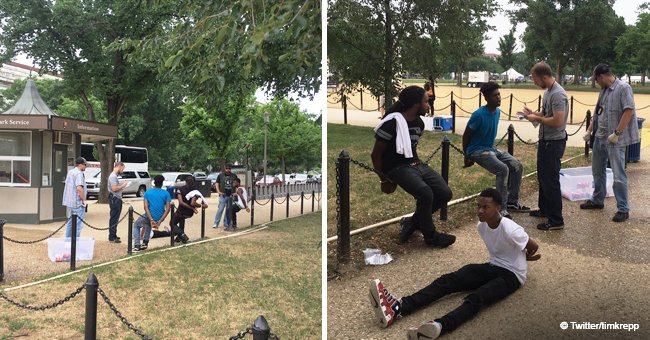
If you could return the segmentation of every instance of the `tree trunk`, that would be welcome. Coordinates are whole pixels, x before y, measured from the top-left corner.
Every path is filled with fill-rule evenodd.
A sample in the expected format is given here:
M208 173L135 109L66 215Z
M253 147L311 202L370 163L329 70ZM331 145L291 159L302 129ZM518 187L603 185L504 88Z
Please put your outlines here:
M280 157L282 172L282 179L281 179L283 183L286 183L285 178L286 170L285 157L283 156L281 157Z
M102 146L102 142L96 142L95 146L98 151L101 171L100 191L98 199L98 203L104 204L108 203L108 176L112 171L115 160L115 149L116 139L110 139L106 141L104 146Z
M644 86L645 86L646 70L644 69L641 74L641 85Z
M462 87L462 73L463 71L461 67L459 66L457 66L457 84L455 85Z
M563 67L561 59L561 57L557 57L556 60L556 81L561 84L562 84L562 73Z
M575 84L579 84L581 83L580 60L578 60L575 62L574 69L574 78L572 83Z
M386 109L392 107L394 97L393 88L393 59L395 51L393 47L392 20L392 14L390 0L384 0L385 16L385 29L384 44L385 42L384 51L385 55L384 64L384 85L385 105Z

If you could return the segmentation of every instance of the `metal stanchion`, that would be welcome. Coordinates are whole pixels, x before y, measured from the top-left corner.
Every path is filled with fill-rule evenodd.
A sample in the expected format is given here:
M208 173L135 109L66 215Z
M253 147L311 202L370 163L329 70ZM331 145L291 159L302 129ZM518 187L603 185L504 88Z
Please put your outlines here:
M251 220L250 225L253 226L254 224L254 210L255 196L255 192L253 192L253 196L252 196L250 204L251 212L250 211L251 216Z
M77 214L73 210L72 215L72 222L71 241L71 245L70 266L70 270L72 271L76 270L76 245L77 237L76 239L77 227Z
M339 176L337 186L339 197L339 211L337 225L338 229L337 250L337 260L341 263L347 263L350 259L350 215L349 166L350 158L347 151L342 150L338 158L337 170ZM313 209L313 200L312 202L312 211Z
M510 98L510 102L508 114L508 120L511 120L512 111L513 95L511 92Z
M267 321L261 314L257 318L253 326L252 325L252 330L253 340L269 340L271 331Z
M301 208L300 213L302 216L304 209L304 191L301 191ZM1 243L1 239L0 241Z
M590 127L592 118L591 115L591 111L589 110L587 110L586 117L586 129L588 129ZM585 144L585 158L588 158L590 146L589 148L589 141L586 141Z
M445 136L442 142L442 165L441 174L446 183L448 183L449 173L449 156L450 140ZM447 220L447 206L445 203L440 209L440 218L443 222Z
M510 155L514 156L514 128L513 124L510 124L508 128L508 138L507 142L508 152Z
M175 207L172 203L171 208L171 217L170 222L171 220L170 227L170 245L173 246L174 246L175 228Z
M89 273L87 280L85 284L86 295L85 314L85 327L84 332L85 336L84 340L96 340L97 310L97 295L99 283L96 277L93 273Z
M134 221L133 220L133 207L129 205L128 214L128 237L127 248L127 252L130 256L132 254L133 238L133 225Z
M3 239L4 241L3 235L4 225L6 224L6 220L4 219L0 219L0 282L4 282L4 260Z
M289 206L290 196L288 192L287 191L286 198L286 218L290 217L289 216Z
M271 196L270 217L270 221L273 221L274 204L274 193L272 193Z
M312 212L316 211L315 210L314 208L315 206L315 190L312 190Z
M205 237L205 208L202 207L201 214L201 239L204 239Z

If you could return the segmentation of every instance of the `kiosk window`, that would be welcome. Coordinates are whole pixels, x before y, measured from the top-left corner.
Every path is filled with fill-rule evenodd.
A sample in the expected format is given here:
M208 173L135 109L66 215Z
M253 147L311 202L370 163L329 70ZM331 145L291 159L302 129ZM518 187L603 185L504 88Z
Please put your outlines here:
M5 186L29 186L31 182L31 132L4 131L0 131L0 185Z

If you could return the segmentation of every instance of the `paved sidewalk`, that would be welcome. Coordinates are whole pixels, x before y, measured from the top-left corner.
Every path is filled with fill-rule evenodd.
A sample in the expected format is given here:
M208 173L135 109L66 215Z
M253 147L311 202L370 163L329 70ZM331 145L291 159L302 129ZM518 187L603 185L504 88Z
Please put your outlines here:
M610 222L616 210L614 198L607 198L603 211L587 211L579 209L579 203L562 199L566 226L562 231L539 231L534 226L541 221L524 214L514 214L514 220L523 226L532 238L538 241L541 260L529 263L528 279L523 287L506 299L483 310L474 318L443 339L635 339L650 339L650 238L650 147L641 150L641 162L628 165L631 212L629 221L621 223ZM390 290L400 296L413 293L444 273L456 270L466 264L486 262L487 252L472 223L452 231L457 237L457 243L446 249L425 249L418 240L405 245L404 254L394 254L395 261L385 266L367 266L357 271L351 270L340 279L328 282L328 339L388 339L405 338L407 328L444 315L459 305L466 294L458 294L448 297L396 322L392 327L383 330L376 321L368 297L368 282L375 277L381 279ZM640 327L636 332L621 330L560 330L562 321L582 323L637 323ZM368 240L396 233L397 225L390 225L370 232L363 238ZM531 192L521 198L526 205L536 206L538 192Z

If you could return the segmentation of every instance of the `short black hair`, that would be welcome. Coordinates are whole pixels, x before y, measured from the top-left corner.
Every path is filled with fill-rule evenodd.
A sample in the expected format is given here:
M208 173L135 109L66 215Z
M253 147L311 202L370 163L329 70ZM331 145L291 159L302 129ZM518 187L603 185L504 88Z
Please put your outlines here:
M187 186L194 186L195 179L194 176L189 176L187 177L186 177L185 181Z
M154 182L154 186L157 187L161 187L164 181L164 176L160 175L156 175L153 180Z
M234 181L235 182L240 184L241 182L242 181L238 178L235 178Z
M493 188L488 188L484 190L479 194L480 197L491 198L492 198L494 202L500 205L503 205L503 199L499 191Z
M386 112L386 114L397 112L403 112L407 110L413 106L420 104L426 92L424 88L417 86L413 85L407 87L400 92L398 97L398 101L393 104Z
M600 63L595 67L593 73L595 78L596 77L602 75L611 75L611 70L609 65L605 63Z
M501 88L500 87L497 83L493 81L489 81L481 86L480 91L484 96L486 98L494 91L497 89Z

